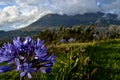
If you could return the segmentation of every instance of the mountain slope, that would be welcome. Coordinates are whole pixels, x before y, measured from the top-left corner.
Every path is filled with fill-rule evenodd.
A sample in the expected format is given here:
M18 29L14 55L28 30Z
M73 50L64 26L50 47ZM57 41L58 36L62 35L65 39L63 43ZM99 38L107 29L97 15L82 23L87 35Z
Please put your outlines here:
M37 21L28 26L29 27L33 27L31 28L35 27L46 26L44 27L57 26L61 26L59 25L68 26L72 26L82 24L86 25L89 24L93 23L97 21L99 21L98 24L99 22L100 26L104 26L105 28L106 24L108 26L111 24L119 25L120 24L119 20L120 22L120 20L117 19L117 15L111 14L106 14L99 12L97 13L86 13L82 15L78 14L80 15L69 16L65 15L51 14L49 14L43 17Z
M99 18L100 18L105 14L101 13L87 13L83 15L68 16L66 15L50 14L49 14L43 17L34 23L28 26L31 27L46 26L46 27L55 26L60 26L61 25L66 26L70 26L82 24L89 24L94 22Z
M96 22L98 23L98 26L106 27L107 26L112 25L110 24L116 25L120 25L120 20L117 19L117 15L111 14L106 14L99 12L95 13L86 13L82 15L79 14L79 15L70 16L66 15L53 14L49 14L45 16L44 16L35 22L24 28L18 29L19 30L7 31L9 32L0 31L0 38L1 40L5 39L12 38L15 36L24 36L33 35L41 31L42 30L47 29L45 28L57 27L63 25L61 26L66 26L66 27L78 25L82 24L86 25Z

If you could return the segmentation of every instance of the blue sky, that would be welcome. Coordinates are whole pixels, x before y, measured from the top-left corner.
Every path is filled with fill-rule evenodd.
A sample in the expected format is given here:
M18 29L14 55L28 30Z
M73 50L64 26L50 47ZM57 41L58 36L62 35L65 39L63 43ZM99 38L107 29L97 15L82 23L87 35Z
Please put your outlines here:
M40 18L45 15L49 13L68 14L66 15L69 15L82 14L92 12L96 12L101 11L106 13L108 12L118 14L118 17L120 17L120 0L0 0L0 30L4 30L7 31L16 29L24 27L32 23Z
M4 9L2 8L9 6L7 5L0 5L0 9Z

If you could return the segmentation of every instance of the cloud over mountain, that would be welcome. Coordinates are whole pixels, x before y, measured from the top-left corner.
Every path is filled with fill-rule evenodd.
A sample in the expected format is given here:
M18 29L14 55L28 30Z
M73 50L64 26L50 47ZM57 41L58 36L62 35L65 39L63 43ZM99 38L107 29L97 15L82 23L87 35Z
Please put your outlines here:
M98 12L98 11L114 13L119 15L118 17L120 17L120 5L120 0L0 0L0 30L6 30L6 31L15 29L24 27L37 20L41 17L49 13L68 14L67 15L83 14L89 12Z

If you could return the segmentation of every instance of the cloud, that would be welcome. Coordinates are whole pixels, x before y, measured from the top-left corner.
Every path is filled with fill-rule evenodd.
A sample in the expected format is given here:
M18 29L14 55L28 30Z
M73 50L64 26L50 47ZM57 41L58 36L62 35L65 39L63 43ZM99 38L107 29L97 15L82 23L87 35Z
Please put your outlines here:
M12 0L0 0L0 5L12 4L13 4L14 1Z
M84 0L70 0L72 1L66 0L67 1L61 0L60 2L57 0L53 0L53 4L55 7L57 12L62 12L69 15L80 14L82 14L88 12L97 12L99 10L97 4L96 5L96 0L90 0L92 1Z
M67 15L83 14L89 12L96 12L100 11L105 12L111 12L119 15L117 16L120 17L120 0L0 0L0 30L6 30L4 31L12 30L24 27L39 19L41 17L49 13L68 14Z
M34 7L27 9L23 9L22 8L23 12L21 12L20 8L16 6L7 6L9 7L5 7L0 13L1 17L0 18L0 27L1 25L0 30L6 30L4 31L12 30L16 29L21 28L28 25L33 22L40 18L42 16L48 13L40 12L38 11L40 11L39 8L36 7L32 8Z

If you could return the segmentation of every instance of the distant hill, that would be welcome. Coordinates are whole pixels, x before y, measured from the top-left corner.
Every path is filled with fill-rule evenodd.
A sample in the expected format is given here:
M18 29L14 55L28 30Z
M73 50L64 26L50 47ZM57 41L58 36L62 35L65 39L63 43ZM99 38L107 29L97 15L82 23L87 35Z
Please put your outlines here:
M95 13L86 13L82 15L79 14L79 15L70 16L66 15L50 14L49 14L41 18L37 21L28 26L29 27L33 27L31 28L36 27L36 28L42 26L48 27L53 26L61 26L59 25L68 26L72 26L82 24L87 25L93 23L97 21L100 21L98 22L99 26L104 26L102 27L109 26L111 24L118 25L120 24L119 20L120 22L120 20L117 19L117 15L113 14L106 14L99 12Z
M67 26L65 27L80 25L80 24L87 25L91 24L96 22L98 25L96 26L102 27L106 27L112 24L115 25L120 25L120 20L117 19L117 15L113 14L106 14L99 12L95 13L86 13L82 15L78 14L79 15L70 16L63 14L65 15L53 14L49 14L44 16L35 22L24 28L19 29L11 31L6 32L2 31L0 31L0 39L3 40L13 38L15 36L24 36L33 35L47 28L57 27L62 25L63 26Z

